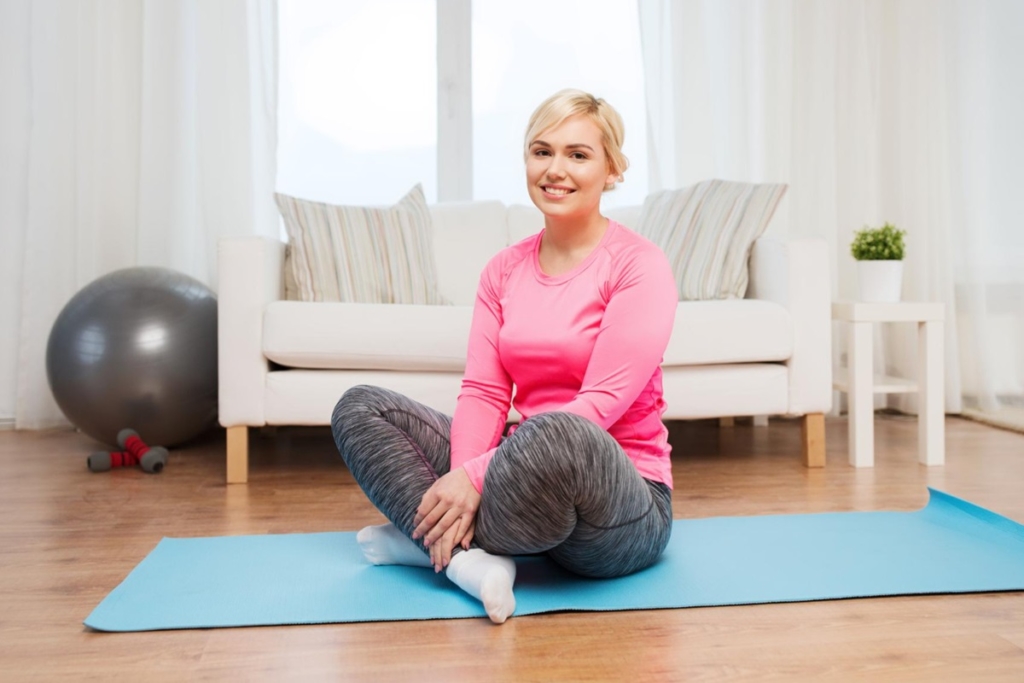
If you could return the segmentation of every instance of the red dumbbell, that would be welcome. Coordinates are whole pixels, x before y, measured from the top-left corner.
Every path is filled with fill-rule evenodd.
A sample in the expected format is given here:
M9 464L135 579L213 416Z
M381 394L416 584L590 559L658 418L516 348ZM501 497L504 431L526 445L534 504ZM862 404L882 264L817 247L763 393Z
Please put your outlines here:
M125 450L121 452L95 452L88 457L87 462L89 469L95 472L106 471L116 467L139 466L148 473L160 473L167 462L168 450L160 446L150 447L145 444L134 430L124 429L119 432L117 436L118 445Z

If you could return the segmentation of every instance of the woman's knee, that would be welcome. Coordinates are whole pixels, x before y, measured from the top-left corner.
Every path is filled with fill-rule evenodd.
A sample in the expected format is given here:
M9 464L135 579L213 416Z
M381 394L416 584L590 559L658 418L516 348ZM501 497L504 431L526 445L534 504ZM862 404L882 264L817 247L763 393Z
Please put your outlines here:
M332 413L331 423L333 432L336 436L362 414L373 411L379 404L385 390L369 385L357 385L347 390L337 402Z
M649 506L643 515L624 524L609 528L594 526L581 519L573 533L564 543L550 551L551 558L557 563L575 573L594 578L610 578L627 575L644 569L655 563L668 545L673 529L671 490L663 484L647 482L652 498Z
M521 473L523 469L530 470L535 466L544 477L553 477L575 481L588 472L617 457L626 457L613 437L600 427L586 418L568 412L548 412L529 418L498 446L508 465Z
M573 413L558 411L553 411L539 414L522 423L517 432L525 429L528 433L532 432L548 435L561 441L573 440L583 438L587 439L600 438L609 434L596 424L588 419Z
M592 451L603 446L613 448L618 445L611 436L601 427L587 419L572 413L554 411L534 416L522 423L513 433L509 440L529 444L530 451L549 450L552 457L557 457L561 454L585 451Z
M571 572L591 578L615 578L632 574L645 569L656 563L666 548L672 532L671 524L648 529L629 538L613 538L619 534L610 534L608 539L586 541L574 536L548 553L552 560Z

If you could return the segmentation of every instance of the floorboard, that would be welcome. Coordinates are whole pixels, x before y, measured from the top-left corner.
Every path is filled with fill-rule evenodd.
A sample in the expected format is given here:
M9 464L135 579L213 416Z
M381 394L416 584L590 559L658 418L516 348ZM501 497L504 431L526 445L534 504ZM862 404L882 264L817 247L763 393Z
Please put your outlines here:
M482 620L462 620L104 634L85 629L81 621L163 537L354 530L382 520L352 481L324 429L283 428L251 435L252 459L248 486L224 486L224 436L220 432L173 452L163 473L151 476L136 470L88 473L84 459L98 445L71 431L24 432L0 431L0 680L188 680L547 681L551 680L1024 681L1024 593L905 597L712 608L606 613L565 613L513 618L501 628ZM767 430L742 423L723 428L715 421L671 423L676 518L863 510L913 510L925 505L930 485L1024 522L1024 435L954 418L947 420L947 465L929 468L916 463L916 420L881 414L876 421L876 467L858 470L847 466L845 419L829 418L826 428L827 468L807 469L800 462L800 421L774 418Z

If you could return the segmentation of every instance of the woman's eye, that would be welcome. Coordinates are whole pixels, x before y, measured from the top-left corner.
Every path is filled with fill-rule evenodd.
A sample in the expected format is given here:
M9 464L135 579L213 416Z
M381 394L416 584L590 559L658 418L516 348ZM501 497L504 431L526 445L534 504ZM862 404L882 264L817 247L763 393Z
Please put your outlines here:
M576 160L584 160L587 158L585 154L580 152L576 152L572 154L571 158L575 159Z
M546 156L548 155L548 151L544 149L537 149L533 152L535 156Z

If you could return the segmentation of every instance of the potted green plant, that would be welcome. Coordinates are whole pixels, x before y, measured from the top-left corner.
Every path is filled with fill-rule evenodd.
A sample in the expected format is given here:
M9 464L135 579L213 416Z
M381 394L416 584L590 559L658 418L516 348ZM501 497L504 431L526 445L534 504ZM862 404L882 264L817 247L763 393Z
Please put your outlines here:
M861 230L855 232L851 247L851 255L857 260L859 300L870 302L896 302L900 300L905 246L903 238L906 232L887 222L882 227L874 228L866 226Z

